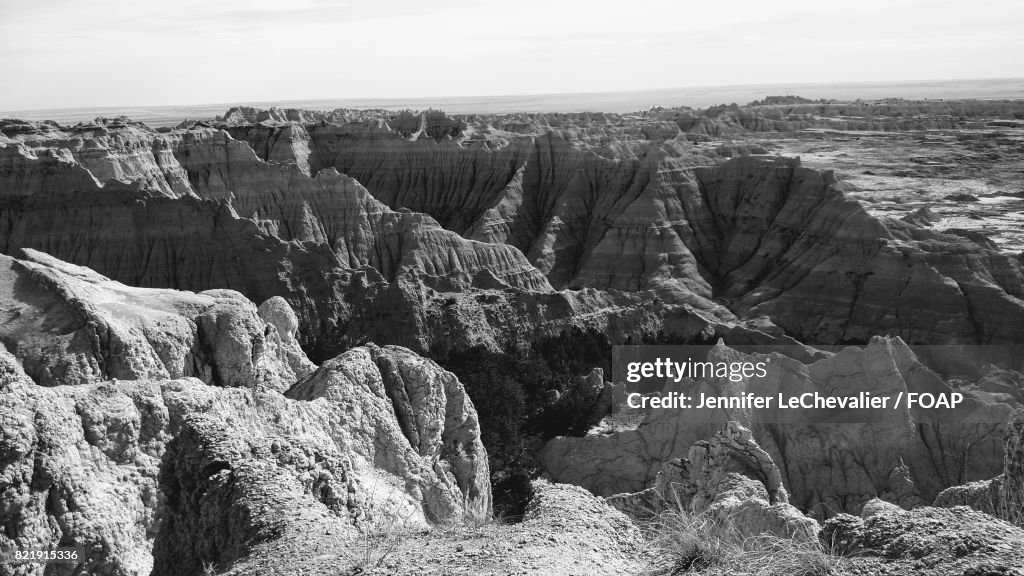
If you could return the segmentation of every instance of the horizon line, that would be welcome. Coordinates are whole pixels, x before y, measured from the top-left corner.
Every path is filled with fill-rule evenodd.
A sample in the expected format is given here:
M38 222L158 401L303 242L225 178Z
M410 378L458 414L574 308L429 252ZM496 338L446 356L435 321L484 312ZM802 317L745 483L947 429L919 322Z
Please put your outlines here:
M91 110L142 109L146 108L161 109L184 107L227 107L225 111L233 107L246 106L254 107L265 106L274 106L278 103L291 103L341 101L357 101L400 102L406 100L465 100L510 97L518 98L568 96L618 95L710 89L733 88L751 88L781 86L807 87L820 86L889 85L905 85L935 83L949 83L973 81L1024 81L1024 76L1005 76L1001 77L973 77L896 80L824 81L803 81L768 83L713 84L640 89L563 92L536 92L433 96L372 97L364 96L293 98L286 98L225 102L203 102L164 104L111 105L8 109L0 110L0 115L16 113L32 113ZM800 96L799 94L789 93L776 96ZM879 99L895 98L899 96L887 96ZM1000 99L996 98L965 98L970 99ZM1024 99L1024 90L1019 97Z

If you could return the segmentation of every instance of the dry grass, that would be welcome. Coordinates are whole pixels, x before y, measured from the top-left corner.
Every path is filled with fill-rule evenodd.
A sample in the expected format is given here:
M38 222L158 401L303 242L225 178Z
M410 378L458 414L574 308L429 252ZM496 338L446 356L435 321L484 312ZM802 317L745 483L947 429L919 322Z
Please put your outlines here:
M402 543L403 537L410 529L410 520L415 511L410 511L404 516L389 508L384 501L377 500L377 492L379 477L375 477L370 493L363 511L363 517L357 526L358 532L358 556L355 568L360 570L370 570L380 568Z
M706 514L690 514L684 511L674 510L658 515L644 527L655 559L648 574L664 576L685 574L759 576L824 576L832 573L841 559L828 551L820 543L781 537L768 533L752 537L743 537L732 523L719 521Z
M364 517L358 525L358 553L356 562L344 574L355 574L372 573L385 566L389 558L393 557L411 532L419 532L423 530L422 526L410 522L412 513L404 517L376 499L377 484L376 478L364 509ZM496 522L488 505L480 500L473 500L466 496L463 501L462 517L454 522L433 528L448 534L479 530Z
M1020 496L1016 496L1004 488L1001 495L994 507L997 516L1002 519L1018 527L1024 528L1024 502ZM1006 482L1005 477L1003 482Z
M461 521L462 527L472 530L475 530L494 523L498 521L493 514L489 505L479 499L473 501L467 493L463 498L463 509Z

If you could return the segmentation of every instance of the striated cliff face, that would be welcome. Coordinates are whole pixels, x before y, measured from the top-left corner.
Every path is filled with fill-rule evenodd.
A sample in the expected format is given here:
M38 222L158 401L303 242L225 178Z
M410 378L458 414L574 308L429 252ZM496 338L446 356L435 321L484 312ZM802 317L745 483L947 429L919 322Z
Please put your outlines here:
M864 342L878 332L897 335L912 343L1014 343L1020 339L1014 326L1024 318L1021 286L1024 276L1018 259L990 250L982 250L967 240L869 216L858 203L844 197L842 184L831 173L802 168L797 160L747 156L719 164L688 151L679 141L635 140L633 146L603 147L580 135L546 125L544 134L515 137L506 131L507 143L495 148L474 145L477 128L466 128L462 139L407 136L383 122L355 125L307 124L313 170L333 167L362 181L374 196L389 205L430 213L443 225L467 237L518 247L555 288L652 291L665 302L685 304L723 316L719 303L740 317L767 316L796 338L815 343ZM255 143L279 126L233 125L231 133ZM487 123L490 141L499 130ZM589 123L579 132L600 131Z
M657 315L698 318L713 325L766 317L794 338L813 343L864 342L876 333L893 334L911 343L1019 343L1024 276L1019 260L959 238L872 217L844 195L833 174L802 168L798 161L762 156L719 161L694 152L685 141L654 129L655 123L608 116L454 118L438 113L349 118L335 114L312 119L293 111L232 111L222 129L199 125L158 133L133 124L108 122L65 129L48 124L6 129L2 142L0 252L28 246L94 268L111 277L134 284L196 290L227 286L257 300L281 295L298 311L301 342L337 351L369 339L402 344L423 351L442 338L497 347L522 346L539 335L592 326L617 338L674 333L676 321L641 321L631 333L616 331L616 310L663 308ZM518 333L511 337L498 319L517 318ZM74 150L93 149L88 159ZM453 322L464 330L445 330Z
M3 173L8 179L3 190L2 250L9 253L20 247L33 247L103 271L114 278L139 285L203 290L227 286L257 300L283 295L296 310L300 323L300 341L319 349L338 350L371 339L427 350L433 342L449 340L458 346L482 344L496 349L526 345L532 338L572 328L594 327L619 337L670 330L677 323L690 335L707 327L710 320L683 307L663 312L653 294L553 293L547 280L513 246L470 241L442 228L427 215L390 210L368 195L358 183L328 168L310 179L298 167L262 162L248 146L216 130L197 128L186 133L148 134L155 139L176 141L174 163L189 176L189 194L176 198L149 189L142 183L98 182L74 159L48 160L46 144L63 133L49 125L19 137L25 142L3 146L19 164ZM46 186L25 187L18 178L36 168L45 175ZM510 318L524 318L524 330L514 333L501 329ZM96 137L107 128L98 124L88 129ZM113 162L117 151L108 147Z
M89 174L96 183L115 181L138 183L163 195L179 198L190 191L187 176L173 155L175 138L166 138L140 123L114 121L63 129L53 124L11 125L4 121L0 126L0 130L6 134L19 132L21 128L25 129L20 142L0 137L0 165L2 169L4 190L9 193L31 194L59 189L75 189L86 185ZM55 163L85 168L78 176L57 175L67 166L56 167ZM38 160L49 166L49 170L30 167ZM17 179L27 177L37 178L35 182Z
M244 557L252 546L295 530L331 530L340 537L352 537L368 523L387 520L410 528L458 522L470 511L486 513L490 507L489 471L475 410L456 377L402 347L358 347L316 369L293 341L298 321L281 298L257 307L236 293L224 290L197 294L127 287L87 270L29 251L23 261L4 257L0 285L0 313L4 314L0 363L0 546L76 546L86 548L85 571L91 574L198 574L208 562L223 565Z
M530 291L551 291L547 281L515 250L505 246L472 242L442 228L427 215L391 211L372 197L358 182L333 170L318 171L314 179L292 167L263 162L247 144L232 139L224 132L211 131L186 136L179 147L179 160L191 177L195 193L203 199L227 200L239 216L257 223L266 235L283 240L330 247L342 268L371 267L389 281L408 268L424 274L425 280L436 279L437 287L460 289L470 286L475 276L485 270L502 284Z
M792 162L736 159L715 170L697 170L699 187L710 208L696 219L703 251L697 251L698 258L711 272L720 289L719 295L738 316L765 315L805 342L866 342L873 334L894 334L915 345L970 341L984 344L1017 342L1020 336L1015 327L1023 314L1022 269L1017 259L991 250L979 250L967 240L869 216L860 205L844 197L833 175L805 169Z
M685 456L691 444L710 435L732 420L750 429L778 467L793 504L822 518L841 511L858 513L865 502L877 497L909 507L931 502L942 489L968 481L989 478L1002 469L1004 425L1015 403L1004 396L967 390L965 404L952 414L917 408L873 412L878 420L863 424L824 419L808 423L808 416L775 407L755 410L712 409L651 409L638 428L605 435L552 438L541 455L543 467L553 480L579 484L603 496L646 489L655 480L664 463ZM898 339L875 338L864 349L848 348L828 358L807 364L772 353L767 377L735 383L720 379L666 384L666 392L683 391L695 397L746 394L772 397L816 391L846 395L868 392L876 396L910 392L947 393L952 390L935 374L921 364L907 346ZM747 361L753 358L721 345L712 353L720 361Z
M334 168L357 179L386 205L430 214L444 226L469 238L518 247L556 288L588 286L601 289L640 290L657 287L657 279L680 284L673 300L693 300L706 306L707 287L696 272L691 256L677 254L681 244L671 231L666 239L656 230L649 231L651 219L664 220L666 215L642 211L647 204L658 201L659 188L673 186L660 177L708 161L687 152L681 142L656 144L660 140L633 139L600 123L575 129L546 125L532 134L512 133L490 124L466 129L457 140L446 134L440 141L426 135L408 136L384 122L353 125L308 125L311 152L309 161L314 170ZM259 124L231 127L231 133L254 144L280 128ZM659 253L669 255L669 261L659 262ZM612 136L594 136L607 131Z

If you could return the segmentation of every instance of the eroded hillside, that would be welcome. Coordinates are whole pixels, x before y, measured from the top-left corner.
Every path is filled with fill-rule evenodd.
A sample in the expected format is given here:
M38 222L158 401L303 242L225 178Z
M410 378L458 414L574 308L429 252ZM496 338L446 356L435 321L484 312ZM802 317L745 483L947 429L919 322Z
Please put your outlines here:
M686 488L685 503L696 512L743 520L738 527L812 542L852 529L866 568L923 558L975 568L943 534L900 549L920 524L953 517L972 541L987 530L1006 542L985 557L1008 568L1023 544L1017 528L965 509L899 511L876 504L879 497L903 506L966 504L1012 521L1005 508L1019 497L1019 374L1024 321L1024 271L1006 194L1020 160L1020 102L843 103L772 99L742 107L652 110L635 114L525 114L498 116L376 111L229 110L223 118L157 130L122 118L75 125L0 120L0 419L0 488L5 544L79 543L90 551L88 571L109 574L195 574L212 566L239 574L263 574L275 556L307 546L320 552L314 563L363 569L354 546L377 521L400 522L412 549L381 570L420 570L420 554L473 558L448 564L456 574L488 567L570 573L634 573L649 561L628 518L579 488L534 482L537 475L582 486L629 513L658 502L651 490L672 479ZM738 387L763 392L794 374L802 387L840 386L844 391L963 392L969 401L954 423L925 410L896 411L874 424L788 422L778 414L720 412L707 419L685 419L673 410L649 410L635 426L611 431L592 428L613 408L613 387L605 381L613 343L715 343L722 358L745 358L728 345L786 344L766 382L704 383L710 393ZM924 344L989 345L988 366L963 374L956 355L928 355ZM520 526L487 527L467 538L438 530L490 515L491 499ZM938 153L918 154L932 144L956 151L956 171ZM833 355L812 347L863 343Z

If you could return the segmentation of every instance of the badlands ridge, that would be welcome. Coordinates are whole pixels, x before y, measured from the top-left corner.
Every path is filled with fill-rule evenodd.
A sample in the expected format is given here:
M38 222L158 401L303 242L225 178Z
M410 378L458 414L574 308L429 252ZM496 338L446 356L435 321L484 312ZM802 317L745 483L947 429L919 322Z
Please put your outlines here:
M1024 497L1021 350L1024 338L1024 260L998 222L990 229L948 226L924 212L903 219L884 215L901 201L869 199L864 176L810 167L797 158L767 154L805 146L870 146L872 139L982 134L995 148L980 152L971 138L964 170L1021 159L1021 103L838 104L777 101L707 110L659 109L632 115L589 114L452 116L439 112L229 110L223 118L156 130L123 118L73 125L0 120L0 546L85 546L88 564L59 574L299 573L314 566L404 573L422 569L425 552L451 559L451 572L636 573L650 563L634 521L674 505L710 515L756 535L764 531L803 541L842 540L865 569L919 569L927 573L1019 573L1024 550L1019 511ZM604 381L613 344L711 344L721 360L752 360L729 345L778 345L767 379L701 382L706 394L775 393L783 380L845 393L962 392L967 400L954 418L921 408L890 411L874 424L798 421L763 411L719 411L703 419L682 418L678 410L650 409L629 425L614 419L616 385ZM366 542L383 524L418 533L407 549L371 566L343 542ZM493 505L521 523L485 527L488 538L455 542L450 529L490 516ZM923 163L914 182L952 177ZM35 574L36 567L3 564L0 573ZM509 537L523 540L517 549L494 548ZM920 528L953 521L949 533ZM956 199L931 203L940 215ZM318 558L293 557L305 546Z

